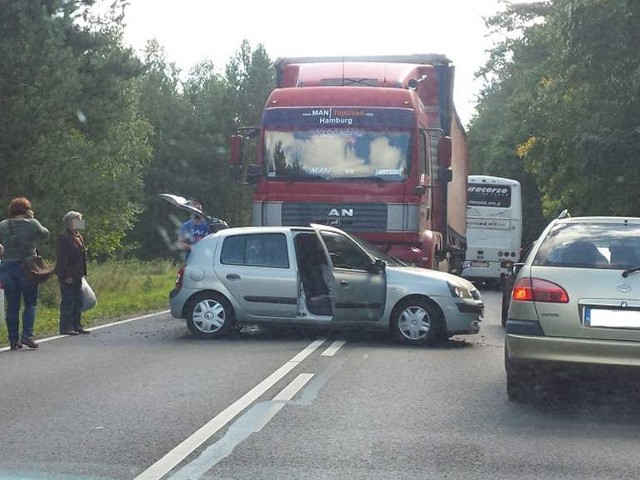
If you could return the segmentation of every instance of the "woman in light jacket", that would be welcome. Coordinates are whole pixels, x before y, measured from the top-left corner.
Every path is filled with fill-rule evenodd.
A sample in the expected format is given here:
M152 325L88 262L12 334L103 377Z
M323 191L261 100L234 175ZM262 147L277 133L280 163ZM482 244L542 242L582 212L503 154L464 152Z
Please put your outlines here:
M58 237L56 263L55 272L59 281L61 292L61 298L59 324L60 333L66 335L87 334L91 332L84 329L81 323L82 303L82 278L87 275L85 243L78 230L85 228L81 212L70 211L63 216L64 229Z
M33 330L36 314L38 295L38 284L30 282L26 277L22 269L22 259L35 256L39 240L46 240L49 235L49 230L42 226L34 217L31 201L24 197L18 197L11 200L8 210L9 218L0 222L0 243L4 246L0 251L0 282L3 287L6 300L6 322L11 350L18 350L25 345L31 348L39 347L33 337ZM21 301L25 304L22 314L22 336L20 336L20 326L19 322Z

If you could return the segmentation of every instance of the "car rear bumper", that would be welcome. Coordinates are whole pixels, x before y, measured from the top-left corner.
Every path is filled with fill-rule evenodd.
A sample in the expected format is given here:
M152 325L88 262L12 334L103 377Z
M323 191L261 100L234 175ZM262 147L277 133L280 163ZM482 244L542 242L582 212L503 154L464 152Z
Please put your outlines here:
M185 304L192 292L188 292L184 289L173 289L169 294L169 302L171 315L175 318L180 319L184 318L183 312Z
M528 336L507 333L505 340L505 357L507 361L516 362L544 362L548 364L563 364L617 366L640 367L640 342L566 338L541 336Z

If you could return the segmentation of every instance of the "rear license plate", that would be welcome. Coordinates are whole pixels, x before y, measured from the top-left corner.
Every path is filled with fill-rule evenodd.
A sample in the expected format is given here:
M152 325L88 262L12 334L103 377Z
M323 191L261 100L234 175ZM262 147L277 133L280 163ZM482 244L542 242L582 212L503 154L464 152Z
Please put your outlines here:
M471 264L472 267L488 268L489 267L489 263L488 262L480 261L472 261Z
M584 325L588 327L634 329L640 329L640 311L636 310L624 310L602 309L585 307Z

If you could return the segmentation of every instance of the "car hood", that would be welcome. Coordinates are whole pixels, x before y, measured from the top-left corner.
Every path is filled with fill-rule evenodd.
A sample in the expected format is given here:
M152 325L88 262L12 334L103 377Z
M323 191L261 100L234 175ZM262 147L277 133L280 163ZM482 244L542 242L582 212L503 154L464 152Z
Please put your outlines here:
M416 267L404 267L386 266L388 284L393 285L404 286L412 284L427 285L431 295L451 296L451 292L447 283L466 289L470 292L477 289L471 282L461 277L445 272Z

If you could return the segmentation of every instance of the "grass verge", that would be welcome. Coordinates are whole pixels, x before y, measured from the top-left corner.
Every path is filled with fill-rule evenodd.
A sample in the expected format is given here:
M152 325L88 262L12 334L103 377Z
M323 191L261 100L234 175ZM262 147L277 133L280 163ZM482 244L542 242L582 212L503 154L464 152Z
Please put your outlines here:
M92 263L88 265L88 280L97 296L98 304L92 309L83 314L82 321L85 328L111 322L116 319L168 309L168 295L173 286L178 267L170 261L154 262L126 261L113 261L100 264ZM60 291L57 279L55 277L40 286L38 309L35 322L34 335L39 338L57 334L59 330L59 317ZM8 345L6 324L3 320L0 324L0 346Z

